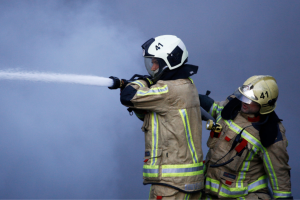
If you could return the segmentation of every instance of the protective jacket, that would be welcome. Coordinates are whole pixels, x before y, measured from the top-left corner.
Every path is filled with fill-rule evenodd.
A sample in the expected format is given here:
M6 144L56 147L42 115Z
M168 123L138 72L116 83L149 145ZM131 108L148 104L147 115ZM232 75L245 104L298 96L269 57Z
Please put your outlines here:
M191 78L181 79L174 79L172 80L160 80L149 88L144 80L137 80L127 85L125 89L121 92L121 101L123 105L136 109L145 111L139 117L144 120L142 130L145 134L145 153L143 171L144 184L159 184L169 186L185 192L192 192L200 190L204 188L203 162L203 158L201 142L202 134L202 125L199 100L197 90Z
M268 193L267 185L269 178L272 188L274 198L286 198L291 197L290 168L288 164L289 157L286 149L288 142L285 136L285 130L281 122L276 121L274 130L277 131L277 136L274 142L267 147L262 144L260 135L267 133L259 132L264 128L262 124L266 123L267 119L263 122L256 120L257 118L253 115L248 115L238 111L232 115L230 120L226 117L229 113L224 113L227 104L235 98L232 96L225 101L219 102L214 102L210 110L211 114L223 128L220 134L211 133L207 144L210 149L206 159L206 175L205 192L220 198L232 198L243 197L250 193L256 192L259 193ZM242 137L236 143L237 134ZM234 158L232 162L226 164L225 163L232 158Z

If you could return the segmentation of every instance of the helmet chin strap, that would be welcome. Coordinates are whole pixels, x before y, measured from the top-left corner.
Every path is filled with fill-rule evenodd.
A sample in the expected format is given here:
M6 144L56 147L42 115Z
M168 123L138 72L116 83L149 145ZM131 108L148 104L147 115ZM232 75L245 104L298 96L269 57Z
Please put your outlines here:
M166 68L167 70L168 66L167 66L163 67L163 68L159 73L159 69L155 70L154 73L153 82L157 82L165 70Z
M157 74L159 72L159 68L154 71L154 77L156 73Z

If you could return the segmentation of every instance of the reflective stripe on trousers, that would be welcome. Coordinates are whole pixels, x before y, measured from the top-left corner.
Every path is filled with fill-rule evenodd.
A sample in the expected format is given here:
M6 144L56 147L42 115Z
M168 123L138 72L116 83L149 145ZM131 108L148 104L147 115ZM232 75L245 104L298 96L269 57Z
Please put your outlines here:
M186 193L188 194L185 194L184 200L188 200L190 198L190 194Z
M207 194L206 195L205 200L212 200L211 196Z
M258 140L245 130L243 130L242 135L243 138L245 139L254 146L256 147L263 152L264 157L264 161L266 164L269 175L271 179L271 182L274 188L277 189L279 188L277 179L276 174L274 170L268 153L265 147L261 144L259 140ZM242 129L241 127L236 124L231 120L224 120L231 130L238 134L239 134Z

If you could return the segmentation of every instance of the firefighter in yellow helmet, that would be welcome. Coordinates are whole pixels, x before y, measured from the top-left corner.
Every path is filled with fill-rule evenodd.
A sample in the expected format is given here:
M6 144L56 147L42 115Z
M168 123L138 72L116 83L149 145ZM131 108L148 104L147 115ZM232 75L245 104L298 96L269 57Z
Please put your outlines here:
M205 195L203 195L203 199L221 199L225 198L240 199L264 199L279 198L292 199L290 176L290 167L288 164L289 157L286 149L288 144L285 134L285 129L275 112L276 102L278 95L278 87L275 79L271 76L261 76L253 76L246 80L243 85L236 90L233 95L230 95L225 101L217 102L213 100L206 95L199 95L201 106L214 117L221 128L220 133L211 131L207 144L209 148L205 164L206 170ZM272 191L268 190L268 179L272 187Z

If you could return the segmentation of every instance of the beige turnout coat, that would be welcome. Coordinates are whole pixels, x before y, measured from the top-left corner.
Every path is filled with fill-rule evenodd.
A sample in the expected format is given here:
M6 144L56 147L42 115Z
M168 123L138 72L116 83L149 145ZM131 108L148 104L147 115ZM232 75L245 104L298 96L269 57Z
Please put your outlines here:
M132 104L128 107L144 110L143 116L144 122L142 128L145 135L145 153L143 171L144 184L160 184L169 186L187 192L192 192L200 190L204 188L203 164L203 159L201 142L202 134L202 128L200 106L197 90L191 79L180 79L176 80L160 81L148 88L145 81L141 80L135 81L127 85L133 87L136 91L135 95L129 100ZM127 107L126 103L122 102Z
M268 193L267 185L269 180L271 184L274 198L282 198L291 196L291 185L289 172L291 168L288 164L289 157L286 149L288 142L285 136L285 130L282 124L278 123L280 131L278 134L274 144L266 148L261 144L260 140L259 131L252 126L248 119L249 115L239 112L237 116L232 120L223 120L220 113L228 102L228 100L221 102L215 102L212 107L211 112L212 116L222 125L223 129L219 137L210 136L207 144L210 149L207 157L206 168L206 175L205 192L219 198L241 198L246 196L250 193L257 192ZM213 168L209 166L218 161L218 164L226 162L235 156L239 148L235 149L228 153L232 146L234 139L243 128L242 139L237 146L246 147L241 156L236 156L232 162L224 166Z

